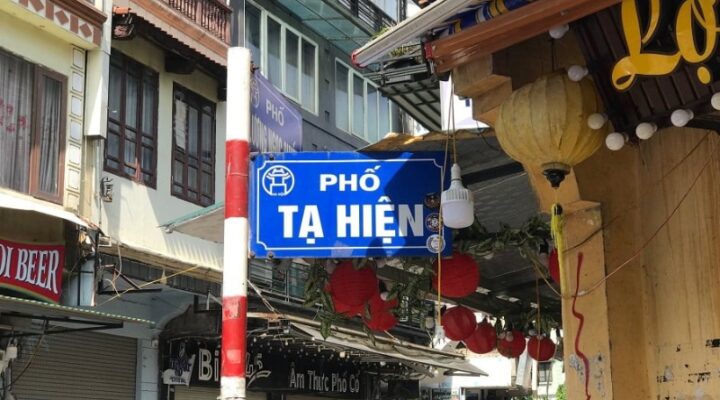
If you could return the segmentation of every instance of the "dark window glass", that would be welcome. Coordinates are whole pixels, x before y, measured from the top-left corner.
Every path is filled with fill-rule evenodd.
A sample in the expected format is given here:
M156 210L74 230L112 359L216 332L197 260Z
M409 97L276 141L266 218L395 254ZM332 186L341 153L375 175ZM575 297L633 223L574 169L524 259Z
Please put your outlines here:
M208 100L176 84L174 90L173 127L173 138L172 191L173 195L202 206L207 206L214 203L215 138L215 105Z
M285 79L285 92L294 99L299 100L299 84L300 64L299 37L290 31L286 29L285 44L286 64Z
M367 83L367 114L366 129L368 142L373 143L378 142L378 124L379 120L378 107L378 99L379 95L378 90L373 86Z
M269 80L278 88L282 88L282 79L281 48L281 25L273 19L269 18L267 20L268 59L268 64L266 68Z
M311 111L315 112L315 98L316 84L315 80L316 74L316 47L304 40L302 42L302 79L301 77L302 91L301 100L303 107Z
M256 66L261 67L261 12L258 8L246 3L245 12L245 46L251 50L251 59ZM239 18L242 18L242 14L239 14Z
M362 137L365 137L365 107L364 100L365 96L364 91L364 80L360 76L353 74L353 100L352 123L352 133Z
M347 131L349 131L349 96L348 73L348 68L339 63L336 63L335 74L335 99L336 103L335 114L336 126L340 129Z
M105 170L152 187L156 186L157 130L158 88L158 73L114 50L111 55L108 101L108 134L105 149Z

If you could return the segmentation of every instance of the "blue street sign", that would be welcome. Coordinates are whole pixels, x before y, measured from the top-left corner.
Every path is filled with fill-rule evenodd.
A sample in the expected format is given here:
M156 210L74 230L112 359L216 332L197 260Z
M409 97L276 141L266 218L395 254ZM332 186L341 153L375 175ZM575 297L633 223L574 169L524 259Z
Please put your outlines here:
M445 228L441 236L439 230L439 204L444 157L442 153L366 153L344 152L309 152L305 153L261 154L252 161L250 184L250 250L257 257L292 258L296 257L333 258L404 256L433 256L440 249L443 254L451 254L451 230ZM446 187L450 184L446 174Z
M290 152L302 150L302 117L299 111L264 77L257 71L253 76L251 84L251 152Z

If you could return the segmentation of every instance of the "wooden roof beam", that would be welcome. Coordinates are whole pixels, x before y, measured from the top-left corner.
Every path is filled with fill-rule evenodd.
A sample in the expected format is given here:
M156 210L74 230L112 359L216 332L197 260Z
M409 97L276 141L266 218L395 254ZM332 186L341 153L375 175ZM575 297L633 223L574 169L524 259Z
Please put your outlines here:
M473 118L490 126L494 125L500 105L512 94L512 79L499 72L500 68L495 64L493 55L485 55L453 69L452 73L455 95L472 98L473 102Z
M430 57L434 60L438 73L447 72L474 59L488 55L548 31L551 27L569 23L621 2L621 0L539 0L490 20L466 29L458 33L429 43Z

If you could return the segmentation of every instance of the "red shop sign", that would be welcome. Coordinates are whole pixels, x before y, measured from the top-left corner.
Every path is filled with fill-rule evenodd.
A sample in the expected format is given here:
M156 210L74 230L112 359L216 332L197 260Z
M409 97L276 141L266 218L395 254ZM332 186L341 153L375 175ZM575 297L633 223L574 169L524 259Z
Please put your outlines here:
M56 303L59 302L62 285L62 277L64 261L64 245L36 245L0 240L0 287L10 288L33 296L45 301Z

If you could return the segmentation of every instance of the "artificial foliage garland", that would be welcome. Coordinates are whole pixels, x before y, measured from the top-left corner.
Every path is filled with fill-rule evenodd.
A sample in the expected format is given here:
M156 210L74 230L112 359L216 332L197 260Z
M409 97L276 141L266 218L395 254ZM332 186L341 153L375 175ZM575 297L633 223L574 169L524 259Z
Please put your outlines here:
M456 231L454 237L454 250L472 255L477 258L491 258L495 253L515 248L521 256L529 260L532 264L537 266L540 253L547 253L550 240L550 226L539 216L534 216L519 228L512 228L504 224L499 231L493 232L488 230L477 221L470 227ZM431 282L433 275L433 258L406 258L393 260L393 266L409 273L410 279L404 282L395 282L387 295L387 299L398 299L399 306L391 310L398 318L407 319L413 316L425 316L432 311L432 305L425 300L432 289ZM333 260L315 260L312 264L305 287L305 307L317 308L317 317L321 324L321 334L326 338L331 335L332 327L338 323L354 317L336 311L332 296L327 289L330 276L324 264ZM368 258L351 260L356 269L378 261ZM512 321L527 326L532 319L533 311L529 311L527 315L521 315L520 320ZM545 330L557 325L554 321L542 321L540 329ZM365 321L370 318L370 309L366 304L362 316ZM370 339L374 342L374 334L364 323L363 328ZM545 280L548 276L547 271L544 267L541 271Z

